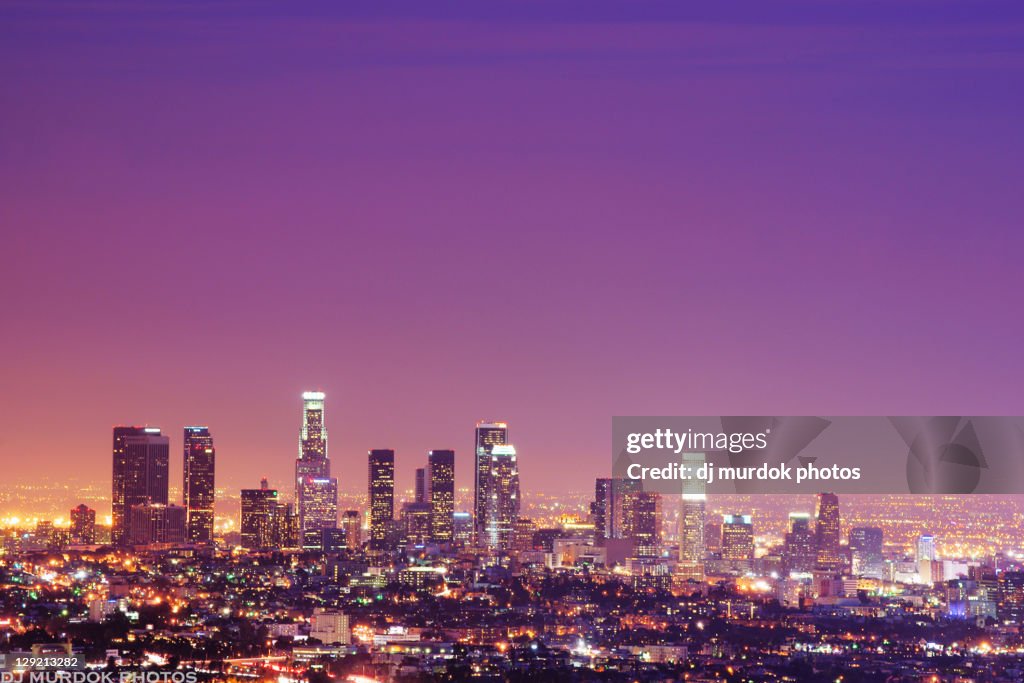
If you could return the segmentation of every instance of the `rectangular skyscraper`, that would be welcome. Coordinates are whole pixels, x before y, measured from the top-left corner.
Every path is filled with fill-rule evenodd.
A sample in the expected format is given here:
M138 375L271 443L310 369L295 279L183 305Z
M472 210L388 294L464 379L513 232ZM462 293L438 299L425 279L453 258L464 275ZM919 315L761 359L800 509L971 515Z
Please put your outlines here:
M299 453L295 470L295 497L298 509L300 532L337 527L337 480L330 476L331 472L327 449L327 432L325 424L325 394L321 392L306 392L302 394L303 404L303 419L300 434Z
M431 540L435 543L451 543L453 539L453 524L455 489L455 454L453 450L431 450L428 455L428 463L426 475L427 502L430 506L430 529Z
M213 541L215 454L213 440L208 427L192 426L184 428L183 487L183 504L186 509L186 540L192 543L209 543Z
M130 542L129 531L131 520L131 508L136 505L153 504L168 505L168 493L169 438L162 435L159 428L118 426L113 428L112 524L112 544L124 545Z
M387 449L375 449L368 453L368 487L370 515L370 531L369 538L370 548L374 550L383 550L388 548L388 537L393 525L394 513L394 451Z
M241 505L240 528L242 546L249 549L261 549L273 547L278 540L274 524L278 503L278 494L277 490L266 488L241 490Z
M484 511L484 544L493 550L506 551L512 548L515 527L520 511L520 491L517 455L516 449L510 444L496 444L491 447L490 461L484 475L487 479L486 487L488 494Z
M840 525L839 498L835 493L819 493L817 502L815 536L816 536L817 566L818 570L837 572L841 570L844 564L844 559L841 552L840 541L841 532Z
M508 425L503 422L495 422L481 421L476 424L475 435L474 458L474 523L477 540L481 545L487 544L487 509L491 497L489 488L491 482L490 469L492 448L497 445L505 445L508 441Z

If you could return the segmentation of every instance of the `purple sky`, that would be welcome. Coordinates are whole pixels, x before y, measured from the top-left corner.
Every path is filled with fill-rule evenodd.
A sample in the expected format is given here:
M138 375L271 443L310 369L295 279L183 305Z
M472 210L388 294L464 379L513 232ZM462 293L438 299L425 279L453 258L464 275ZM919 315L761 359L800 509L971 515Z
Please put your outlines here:
M469 484L473 422L480 417L509 420L526 491L586 487L608 472L611 414L1021 414L1024 381L1021 260L1024 253L1024 9L1019 2L855 1L714 3L498 2L323 3L293 14L280 3L211 3L43 2L13 0L0 7L0 458L4 480L31 481L43 475L109 478L111 425L150 422L173 435L172 483L180 481L181 425L210 424L218 443L219 484L254 485L262 473L287 490L296 451L302 389L327 391L331 455L344 489L365 488L367 448L395 447L404 488L429 448L456 448L460 483Z

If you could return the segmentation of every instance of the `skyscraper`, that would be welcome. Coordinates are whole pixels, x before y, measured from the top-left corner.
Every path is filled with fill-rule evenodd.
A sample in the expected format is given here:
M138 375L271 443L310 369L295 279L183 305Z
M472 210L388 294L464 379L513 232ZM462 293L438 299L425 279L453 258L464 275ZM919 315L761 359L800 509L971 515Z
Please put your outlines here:
M506 444L508 439L508 425L503 422L480 421L476 424L474 452L474 523L478 544L487 544L487 510L491 500L490 489L491 480L490 471L492 450L494 446Z
M919 563L922 561L933 561L937 559L935 536L929 534L919 535L917 546L917 551L916 558Z
M427 502L426 468L416 468L415 474L414 502L419 503L423 503Z
M754 548L752 519L750 515L729 514L723 515L721 531L721 545L722 559L730 564L734 571L743 572L751 568L754 555Z
M275 517L278 513L278 490L260 487L260 489L241 489L240 531L242 547L250 549L263 549L275 546L278 540L275 525Z
M607 539L612 537L613 521L613 478L597 478L595 484L595 498L591 508L592 515L595 528L595 545L604 546Z
M661 497L658 492L638 490L629 492L625 497L622 508L624 537L633 540L634 556L654 556L658 554L661 542Z
M783 552L783 564L786 572L801 573L808 573L813 571L817 562L817 550L814 531L811 525L811 515L806 512L791 512L789 516L790 530L786 533Z
M306 392L302 394L303 404L303 418L300 432L299 453L295 470L296 483L295 496L298 508L300 532L337 527L337 480L332 478L327 449L327 432L325 424L325 394L321 392Z
M815 536L817 556L816 564L818 570L836 572L841 570L844 564L840 543L840 517L838 496L833 493L819 493L817 500Z
M430 506L430 540L435 543L451 543L453 539L453 524L455 489L455 454L453 450L433 450L428 453L428 465L426 469L426 501Z
M129 543L130 512L132 507L149 503L167 505L168 498L169 438L161 435L160 428L119 426L113 428L112 524L112 544L121 545Z
M346 548L351 550L358 549L361 544L361 525L362 519L359 510L345 510L342 515L341 523L344 534Z
M868 527L855 527L850 530L848 543L851 554L851 570L853 575L880 579L884 579L883 532L882 528Z
M514 528L520 512L520 492L517 454L514 446L507 444L495 444L490 447L490 461L486 470L481 476L485 478L488 497L484 511L484 537L487 547L499 551L506 551L512 548Z
M695 477L683 481L683 486L679 525L679 572L695 578L700 578L703 573L703 566L706 550L704 537L706 521L705 511L706 505L706 485L704 481ZM683 464L695 472L702 466L706 455L697 453L684 453Z
M188 541L194 543L209 543L213 541L215 451L212 437L208 427L192 426L184 428L183 487L183 504L186 509L186 536Z
M95 543L95 525L96 511L83 504L81 504L71 510L70 514L71 528L70 530L72 543L89 545Z
M387 449L374 449L368 453L368 486L370 517L370 548L374 550L387 550L389 533L393 524L394 512L394 451Z

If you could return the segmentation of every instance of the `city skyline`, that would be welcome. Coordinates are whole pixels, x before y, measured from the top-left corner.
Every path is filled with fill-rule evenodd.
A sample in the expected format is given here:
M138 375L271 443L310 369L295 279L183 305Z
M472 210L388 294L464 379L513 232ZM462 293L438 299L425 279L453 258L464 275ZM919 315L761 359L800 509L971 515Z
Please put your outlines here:
M175 436L184 425L209 424L217 434L223 480L240 483L252 468L280 482L290 476L281 456L294 451L293 395L320 386L333 397L335 458L353 468L370 447L417 454L439 445L465 451L464 424L491 417L517 425L516 446L556 472L523 469L523 486L533 491L563 480L582 490L604 465L608 416L658 414L1020 414L1019 316L1007 314L1019 292L1021 138L1022 84L1015 33L1021 7L997 1L964 9L948 2L921 12L845 2L696 8L673 3L477 7L434 15L400 2L389 10L318 4L307 11L245 12L231 6L185 8L7 3L0 10L0 53L6 97L0 180L4 388L0 400L0 454L9 477L30 482L43 459L81 477L105 457L109 425L149 423ZM126 313L146 322L125 327Z

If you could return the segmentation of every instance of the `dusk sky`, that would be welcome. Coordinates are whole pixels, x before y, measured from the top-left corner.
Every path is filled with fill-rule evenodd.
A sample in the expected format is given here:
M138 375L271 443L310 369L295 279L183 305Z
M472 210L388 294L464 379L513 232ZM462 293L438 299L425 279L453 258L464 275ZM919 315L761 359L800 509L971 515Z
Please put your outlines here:
M255 486L263 473L290 495L303 389L326 391L330 454L343 490L365 490L367 449L396 448L399 488L406 489L429 448L455 448L459 485L469 485L473 424L479 418L507 420L519 454L524 493L589 488L609 472L612 414L1022 414L1024 339L1024 5L1018 2L916 0L787 2L504 2L245 3L9 2L0 4L0 478L26 482L67 477L110 481L112 424L156 424L172 436L172 485L180 486L182 425L209 424L218 448L218 486Z

